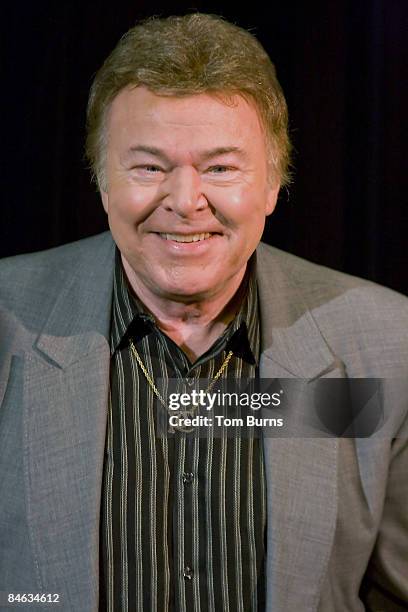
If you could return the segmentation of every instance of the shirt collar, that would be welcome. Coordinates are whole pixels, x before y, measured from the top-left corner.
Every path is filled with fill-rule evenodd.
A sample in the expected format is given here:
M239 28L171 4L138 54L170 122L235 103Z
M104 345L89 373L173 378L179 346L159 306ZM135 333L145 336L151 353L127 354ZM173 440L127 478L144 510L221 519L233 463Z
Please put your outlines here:
M233 350L234 354L252 364L258 364L260 342L259 331L258 300L256 277L256 251L249 260L243 283L244 296L240 309L225 331L216 341L210 350L225 348L226 351ZM116 351L123 340L131 334L135 343L156 328L153 316L147 312L143 304L132 292L124 272L119 249L116 246L113 291L113 303L111 325L111 356Z
M139 340L152 331L155 324L153 316L147 313L141 301L133 293L130 287L123 268L120 251L116 246L113 288L113 304L111 324L111 354L113 354L127 335L131 334L135 342Z
M225 351L233 350L235 356L240 357L252 365L258 364L259 357L260 337L258 307L258 298L256 276L256 252L254 252L249 261L243 282L244 284L243 291L244 295L240 309L223 334L216 342L222 342L226 340Z

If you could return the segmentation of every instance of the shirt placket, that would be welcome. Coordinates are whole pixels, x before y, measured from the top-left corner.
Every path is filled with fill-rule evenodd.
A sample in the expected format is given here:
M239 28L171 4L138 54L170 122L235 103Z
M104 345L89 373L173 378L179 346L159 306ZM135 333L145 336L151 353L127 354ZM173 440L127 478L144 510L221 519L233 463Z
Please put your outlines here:
M193 554L197 551L198 543L198 525L199 519L197 515L198 499L198 480L199 442L198 429L194 428L190 433L176 432L174 437L175 445L174 469L176 489L174 500L173 518L175 554L176 609L185 612L196 609L196 603L200 600L198 554ZM183 379L187 392L196 388L200 367L189 367L186 361L183 375Z

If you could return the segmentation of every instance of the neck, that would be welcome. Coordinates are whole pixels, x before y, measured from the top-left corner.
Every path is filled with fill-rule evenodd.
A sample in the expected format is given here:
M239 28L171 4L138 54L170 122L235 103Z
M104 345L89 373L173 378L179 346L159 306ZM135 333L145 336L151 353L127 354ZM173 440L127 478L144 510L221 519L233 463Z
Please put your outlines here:
M223 290L204 299L196 299L192 297L182 300L172 299L152 292L135 274L126 260L122 255L122 262L129 283L134 293L143 304L146 309L155 319L157 326L179 346L184 351L191 361L195 361L200 355L207 351L235 317L241 305L245 290L245 284L244 279L246 267L241 270Z

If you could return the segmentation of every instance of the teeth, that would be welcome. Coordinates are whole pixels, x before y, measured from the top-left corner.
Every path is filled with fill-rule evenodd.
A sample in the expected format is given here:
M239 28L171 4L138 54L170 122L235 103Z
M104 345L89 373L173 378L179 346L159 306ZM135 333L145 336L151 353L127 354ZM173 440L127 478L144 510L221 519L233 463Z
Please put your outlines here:
M209 233L204 233L188 235L163 233L162 232L161 236L167 240L171 240L179 242L195 242L209 238L212 235Z

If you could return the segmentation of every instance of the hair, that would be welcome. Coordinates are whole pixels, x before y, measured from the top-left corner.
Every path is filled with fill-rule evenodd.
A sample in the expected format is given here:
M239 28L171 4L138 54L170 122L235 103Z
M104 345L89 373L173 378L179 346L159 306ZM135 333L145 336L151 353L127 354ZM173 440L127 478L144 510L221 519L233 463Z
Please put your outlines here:
M86 153L95 179L102 190L107 190L106 170L107 120L109 108L116 95L124 88L130 86L144 86L155 94L173 96L188 96L208 92L228 104L235 95L239 95L254 105L265 131L267 151L270 168L270 179L279 180L282 187L290 182L290 154L291 148L288 132L288 115L285 99L276 76L275 68L266 52L254 36L247 31L214 15L194 13L188 15L163 18L150 18L133 27L124 35L98 71L91 87L87 111L87 128Z

